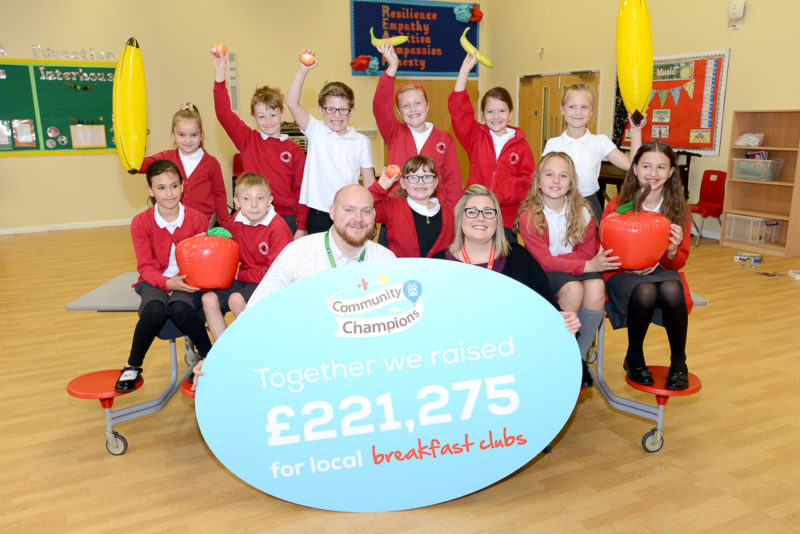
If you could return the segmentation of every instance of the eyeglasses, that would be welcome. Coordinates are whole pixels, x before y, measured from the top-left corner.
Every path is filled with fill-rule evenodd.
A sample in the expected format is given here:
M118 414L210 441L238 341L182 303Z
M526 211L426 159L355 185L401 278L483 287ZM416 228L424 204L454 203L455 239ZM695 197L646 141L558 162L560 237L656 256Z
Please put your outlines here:
M464 214L468 219L473 219L477 218L480 213L485 219L490 220L495 218L497 214L497 210L493 208L486 208L482 210L475 208L464 208Z
M338 111L339 116L349 116L352 110L351 108L347 108L325 107L321 107L322 110L326 115L331 116L335 115Z
M415 184L421 182L425 184L429 184L433 182L436 177L435 175L415 175L406 175L405 178L409 183Z

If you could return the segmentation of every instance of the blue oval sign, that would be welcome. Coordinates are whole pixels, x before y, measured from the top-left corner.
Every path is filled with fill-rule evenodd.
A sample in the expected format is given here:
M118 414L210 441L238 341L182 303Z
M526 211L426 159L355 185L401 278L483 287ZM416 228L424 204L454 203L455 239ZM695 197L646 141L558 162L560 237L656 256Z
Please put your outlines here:
M543 298L510 278L473 266L438 260L403 259L367 262L330 270L299 281L271 295L239 317L214 346L205 362L196 397L196 412L202 435L217 458L233 473L256 488L287 501L326 510L372 512L399 510L431 505L472 493L509 475L530 461L558 434L574 408L580 388L581 366L575 338L564 328L563 319Z

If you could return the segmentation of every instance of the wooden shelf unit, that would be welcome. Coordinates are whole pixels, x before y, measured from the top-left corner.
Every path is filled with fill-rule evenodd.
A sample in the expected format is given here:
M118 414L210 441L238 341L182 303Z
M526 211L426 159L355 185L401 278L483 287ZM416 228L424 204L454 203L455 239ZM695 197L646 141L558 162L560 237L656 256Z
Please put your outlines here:
M766 111L734 111L725 192L720 245L760 253L787 257L800 256L800 166L797 161L800 150L800 110L788 110ZM733 179L733 158L745 158L747 151L764 150L768 152L768 159L785 159L777 181ZM740 215L778 221L774 241L761 243L725 238L729 215ZM735 141L744 133L764 133L764 144L760 147L735 146Z

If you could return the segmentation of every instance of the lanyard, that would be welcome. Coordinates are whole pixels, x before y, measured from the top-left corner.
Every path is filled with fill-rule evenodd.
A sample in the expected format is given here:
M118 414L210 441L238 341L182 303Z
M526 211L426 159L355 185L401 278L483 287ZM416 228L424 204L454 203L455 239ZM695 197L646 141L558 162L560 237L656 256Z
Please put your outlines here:
M330 230L325 234L324 241L326 251L330 264L333 269L337 267L335 260L333 256L329 238L330 234ZM366 248L365 246L357 260L359 262L363 262L365 257Z
M492 270L493 265L495 257L495 251L493 247L492 247L489 258L488 263L486 269ZM462 255L464 259L465 263L472 265L472 263L467 253L464 245L462 245Z

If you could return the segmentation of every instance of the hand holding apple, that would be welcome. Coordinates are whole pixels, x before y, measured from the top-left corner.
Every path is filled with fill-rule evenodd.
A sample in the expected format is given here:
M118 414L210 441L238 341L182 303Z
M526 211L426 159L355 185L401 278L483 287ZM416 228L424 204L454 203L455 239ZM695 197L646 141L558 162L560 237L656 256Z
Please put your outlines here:
M211 48L211 52L214 56L219 57L223 57L227 55L227 46L221 42L216 42Z
M185 275L182 282L189 286L204 289L223 289L229 287L232 283L238 267L240 252L239 245L232 239L216 235L200 235L181 241L176 247L176 258L181 274Z

